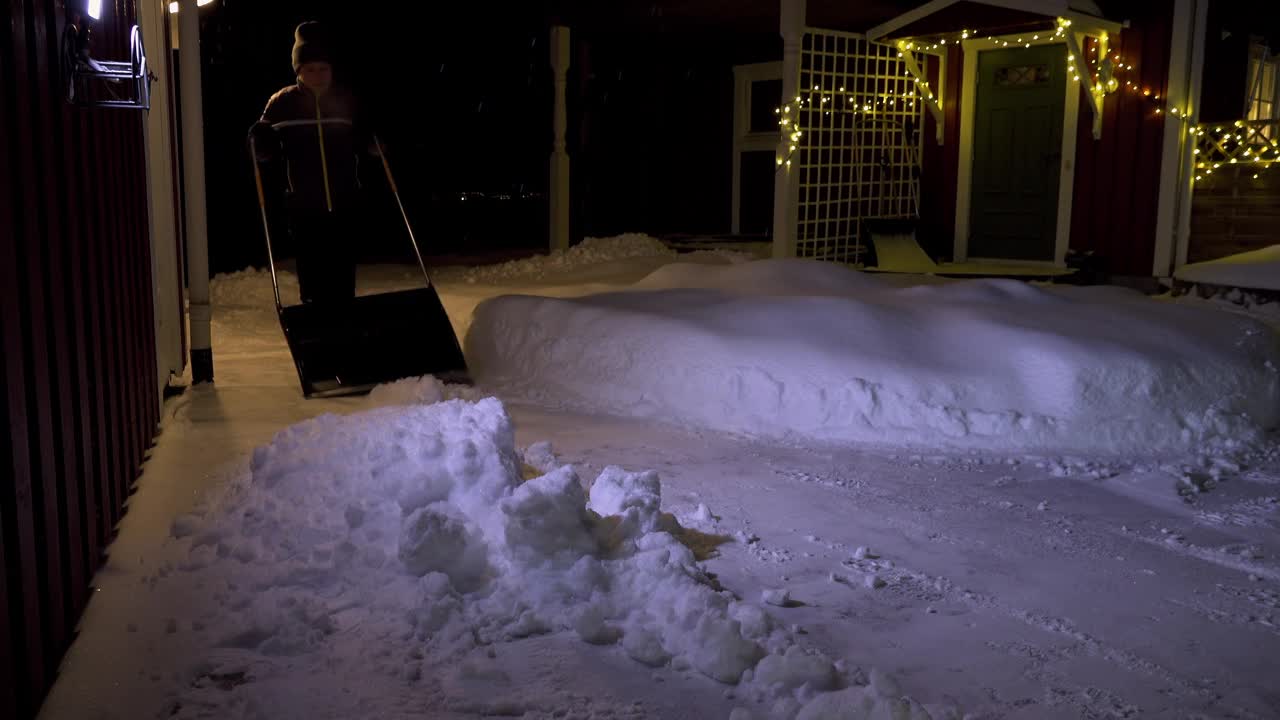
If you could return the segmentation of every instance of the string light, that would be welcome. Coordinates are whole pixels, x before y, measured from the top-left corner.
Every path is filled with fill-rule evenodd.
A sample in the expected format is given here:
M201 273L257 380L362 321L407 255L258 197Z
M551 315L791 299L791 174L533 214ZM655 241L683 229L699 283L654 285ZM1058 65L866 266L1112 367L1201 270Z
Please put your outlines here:
M1089 82L1085 89L1097 97L1121 91L1152 105L1154 116L1173 119L1189 124L1192 116L1191 109L1179 107L1139 81L1119 76L1123 73L1135 73L1135 65L1126 62L1121 52L1102 52L1101 43L1107 39L1104 32L1099 38L1086 38L1082 58L1077 59L1072 52L1067 52L1068 76L1075 82ZM814 85L809 98L796 97L794 103L774 112L780 116L779 125L785 129L798 121L792 119L793 109L797 118L802 111L813 110L829 117L833 112L857 115L875 113L877 108L908 108L914 112L916 93L903 93L900 107L892 94L875 94L856 97L839 88L839 104L832 98L825 96L818 85ZM974 30L963 29L946 36L898 42L898 58L905 57L905 53L944 50L965 42L982 42ZM1054 43L1064 41L1073 24L1071 19L1057 17L1053 34L1033 33L1030 39L1015 36L1014 41L1025 49L1037 43ZM1240 155L1248 162L1262 163L1264 169L1280 159L1280 150L1275 150L1275 157L1264 161L1258 151L1246 148L1250 152ZM914 77L913 81L920 98L941 104L941 98L936 98L928 83ZM1200 156L1205 139L1206 127L1189 126L1188 133L1201 142L1195 153ZM789 166L799 139L797 135L788 146L788 155L777 158L778 166ZM1010 47L1010 40L988 35L984 40L996 47ZM1234 142L1242 142L1241 137L1232 132L1225 137L1234 137ZM1204 172L1197 175L1198 179L1213 172L1203 167ZM1223 131L1217 128L1215 137ZM912 75L908 69L903 75Z
M909 111L915 111L915 99L918 95L917 91L855 95L847 92L844 86L838 88L838 98L835 93L823 92L820 85L813 85L807 97L797 95L793 102L773 110L778 117L778 124L788 141L785 155L775 157L777 168L789 168L805 134L800 128L800 114L807 111L820 113L824 118L836 113L855 115L872 115L877 113L876 107L884 108L891 114L904 112L897 108L900 99L902 107ZM932 96L932 92L928 90L928 83L921 83L917 80L916 84L926 89L918 94Z
M1195 137L1197 146L1194 150L1195 158L1196 182L1202 181L1224 165L1253 166L1248 172L1255 181L1274 164L1280 161L1280 144L1267 131L1280 125L1275 121L1236 121L1232 128L1198 126L1190 129L1189 134Z

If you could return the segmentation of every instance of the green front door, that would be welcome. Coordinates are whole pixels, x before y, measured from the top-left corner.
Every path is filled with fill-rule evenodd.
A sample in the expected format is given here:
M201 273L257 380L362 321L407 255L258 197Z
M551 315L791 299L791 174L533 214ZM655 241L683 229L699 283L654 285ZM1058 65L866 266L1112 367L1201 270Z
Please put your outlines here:
M1055 44L1023 48L980 51L978 58L971 207L968 255L975 258L1045 261L1055 260L1065 86L1067 69L1065 45Z

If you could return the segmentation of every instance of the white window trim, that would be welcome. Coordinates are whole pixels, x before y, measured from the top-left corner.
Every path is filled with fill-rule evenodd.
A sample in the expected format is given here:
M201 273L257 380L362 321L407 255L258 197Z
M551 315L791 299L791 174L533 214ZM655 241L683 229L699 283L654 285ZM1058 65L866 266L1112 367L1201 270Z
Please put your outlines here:
M742 153L746 152L777 151L781 136L779 131L763 132L750 132L751 110L751 90L754 82L775 80L781 82L783 78L783 62L771 62L741 65L733 67L735 85L734 104L734 129L732 159L732 200L731 233L736 235L740 234Z
M1246 90L1245 108L1243 117L1247 119L1271 119L1277 116L1277 101L1280 101L1280 57L1272 53L1267 45L1255 37L1250 43L1249 62L1247 77L1249 84ZM1265 102L1272 106L1268 117L1251 118L1254 108L1260 102ZM1268 65L1272 71L1272 82L1270 88L1263 84L1261 79L1265 76ZM1258 63L1258 75L1254 75L1253 65Z
M975 39L963 41L964 53L959 148L959 166L957 179L954 242L954 258L956 262L977 261L996 261L1007 264L1015 262L1007 259L970 257L968 253L970 224L978 59L977 52L1009 49L1002 47L992 47L990 38ZM1069 247L1081 84L1067 77L1065 81L1065 94L1054 261L1015 261L1030 266L1065 267L1065 259ZM1030 41L1030 45L1060 45L1064 56L1068 51L1066 43L1059 39L1048 37L1035 41ZM1025 46L1028 41L1024 36L1009 35L998 37L1011 43L1021 37Z

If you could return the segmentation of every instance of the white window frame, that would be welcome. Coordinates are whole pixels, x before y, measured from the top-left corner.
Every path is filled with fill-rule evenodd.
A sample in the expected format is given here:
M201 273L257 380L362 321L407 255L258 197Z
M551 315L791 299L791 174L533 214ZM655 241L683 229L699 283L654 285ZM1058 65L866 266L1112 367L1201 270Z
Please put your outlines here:
M783 80L783 62L776 61L735 66L733 70L735 86L734 101L734 127L732 161L732 201L731 234L736 235L741 233L740 217L741 213L742 155L746 152L776 152L781 138L780 131L760 132L750 132L752 99L751 93L754 82Z
M1250 47L1244 115L1246 120L1269 120L1280 116L1280 58L1271 53L1271 49L1258 38L1251 38Z

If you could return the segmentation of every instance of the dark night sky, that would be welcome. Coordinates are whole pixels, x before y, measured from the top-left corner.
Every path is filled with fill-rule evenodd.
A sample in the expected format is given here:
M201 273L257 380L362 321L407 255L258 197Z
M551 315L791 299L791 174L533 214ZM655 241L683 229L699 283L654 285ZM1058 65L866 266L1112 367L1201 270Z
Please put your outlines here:
M351 3L221 0L205 11L202 33L205 94L206 162L210 185L210 216L214 270L231 270L264 259L251 171L244 144L246 132L273 92L294 81L290 60L293 28L303 20L318 19L329 25L340 54L335 66L341 80L357 92L385 143L414 222L440 252L456 251L459 244L476 239L452 227L463 219L446 217L449 206L440 199L463 190L543 192L549 127L550 78L546 63L546 42L540 19L508 16L476 37L473 24L452 22L435 12L429 21L419 13L393 14L381 5L377 14L359 15ZM406 248L380 176L368 177L373 239L389 237L387 243L366 243L377 254ZM545 230L528 222L545 216L533 202L507 203L503 235L523 235Z
M319 19L336 31L339 76L358 93L386 143L406 205L428 254L481 254L499 250L546 247L546 165L551 148L552 87L546 19L535 2L521 14L502 4L474 4L444 12L434 7L396 14L384 3L365 15L351 2L220 0L204 10L202 28L212 264L219 273L263 262L262 237L244 135L272 92L294 81L290 60L293 27L305 19ZM733 65L781 56L777 34L638 31L624 26L575 31L570 87L570 151L574 161L574 236L640 231L653 233L728 232ZM394 208L376 174L369 183L375 206L363 246L376 256L405 250ZM454 199L463 191L536 194L531 199L461 205Z

